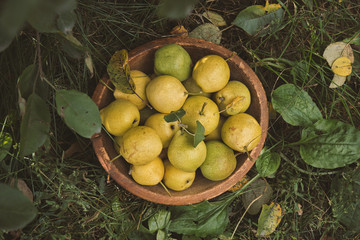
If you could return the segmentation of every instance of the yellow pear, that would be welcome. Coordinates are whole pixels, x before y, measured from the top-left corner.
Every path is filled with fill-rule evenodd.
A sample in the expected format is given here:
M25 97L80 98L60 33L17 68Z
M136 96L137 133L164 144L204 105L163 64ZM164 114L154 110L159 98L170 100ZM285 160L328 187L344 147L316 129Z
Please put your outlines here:
M182 123L188 126L188 130L193 133L195 133L197 126L196 122L197 120L204 126L205 130L205 135L207 135L214 131L218 125L220 116L218 107L214 101L209 98L202 96L190 96L185 102L182 108L184 109L186 113L181 119Z
M166 187L175 191L180 191L184 190L188 188L193 184L196 174L195 172L189 172L183 171L174 167L168 160L164 161L165 172L163 180Z
M249 90L244 84L239 81L233 80L234 81L229 81L227 85L222 89L215 94L215 102L217 103L222 114L226 116L233 115L244 112L249 108L251 101L251 95Z
M224 116L220 116L219 122L215 130L214 130L209 134L205 136L205 141L216 140L221 140L221 130L224 123L226 119Z
M102 123L107 131L111 134L115 136L120 136L124 134L127 130L131 128L139 125L140 118L140 114L138 108L132 103L127 100L121 99L117 99L109 104L104 108L100 110L100 114Z
M139 110L143 109L146 105L148 101L147 100L145 90L147 85L151 80L146 74L140 71L136 70L131 70L130 74L135 86L135 93L129 94L121 92L119 89L115 89L114 93L113 94L116 100L117 99L125 99L133 103L137 106Z
M131 168L131 175L132 177L138 184L151 186L152 185L156 185L163 179L164 173L164 165L162 159L158 157L156 157L156 158L149 162L149 163L142 165L132 165Z
M115 136L113 140L114 140L114 147L117 152L120 153L120 144L122 140L122 136Z
M169 145L171 140L175 134L180 128L179 123L178 121L174 122L166 122L164 118L167 114L160 113L156 113L152 115L146 120L146 121L144 125L153 128L161 138L163 146L163 148L167 148Z
M159 136L154 129L146 126L138 126L128 130L123 136L120 143L120 153L125 160L129 163L135 165L143 165L148 163L155 158L159 156L162 150L162 144L161 140Z
M176 133L172 139L168 148L167 155L169 160L173 166L183 171L190 172L194 172L205 161L206 155L206 146L203 140L195 147L193 146L194 140L193 136L180 130L176 132Z
M230 69L226 61L221 57L217 55L207 55L196 62L192 73L192 77L199 87L205 92L209 93L216 92L220 90L225 87L228 82L230 78Z
M194 95L200 95L211 98L210 97L211 95L211 93L206 93L202 91L202 90L193 79L192 76L185 81L183 83L188 93L190 93Z
M223 142L231 148L236 151L243 152L251 151L259 143L261 136L261 127L255 118L250 115L246 113L239 113L239 114L228 117L223 126L221 131L221 135Z
M150 104L158 111L162 113L169 113L172 111L176 111L180 109L184 103L187 97L187 92L185 88L182 84L177 78L167 75L162 75L157 77L150 81L146 88L146 95Z
M204 162L200 167L200 169L204 177L210 180L215 181L219 181L224 179L231 175L234 170L235 170L237 162L234 151L222 142L217 140L213 141L206 142L206 147L207 151L206 158Z

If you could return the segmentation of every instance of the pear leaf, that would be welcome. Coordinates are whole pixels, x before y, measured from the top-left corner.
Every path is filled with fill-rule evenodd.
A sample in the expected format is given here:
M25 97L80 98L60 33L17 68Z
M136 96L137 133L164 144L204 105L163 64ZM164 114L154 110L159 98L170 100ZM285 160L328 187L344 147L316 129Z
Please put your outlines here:
M116 51L111 58L107 67L107 73L109 74L110 80L116 88L120 90L121 92L129 94L133 93L135 89L135 86L130 74L130 67L128 61L128 51L125 49L121 49L123 50Z
M50 113L47 105L45 101L39 96L35 93L32 93L29 97L26 104L25 109L25 113L23 118L21 122L20 131L20 156L23 157L28 155L36 151L41 146L45 143L48 138L50 127Z
M344 42L334 42L336 43L332 43L327 46L324 51L323 56L326 60L328 62L329 66L332 66L335 60L339 58L340 57L347 57L351 62L352 64L354 61L354 57L353 50L350 45Z
M241 28L249 34L252 35L259 34L260 37L265 35L269 32L269 28L265 27L268 26L273 27L280 23L282 19L283 15L283 10L279 4L268 4L268 0L265 6L257 5L250 6L241 11L236 17L232 24L237 26Z
M20 229L24 227L29 223L35 218L37 214L37 210L34 206L32 202L20 191L5 184L0 183L0 230L10 231Z
M334 76L330 85L329 84L329 88L336 88L341 86L345 83L346 79L346 76L342 76L335 74L334 75Z
M226 26L226 22L220 14L219 16L219 14L212 11L205 11L202 15L212 23L216 26L220 27L222 26Z
M258 220L258 227L256 235L259 237L264 237L268 236L275 231L276 228L280 222L282 217L281 214L281 206L277 203L272 202L268 205L264 204Z
M331 67L332 71L337 75L346 77L347 76L351 74L352 70L351 60L349 58L345 57L338 57L333 63Z
M45 82L40 79L38 72L38 68L36 64L31 64L25 68L19 77L17 81L17 85L20 96L22 98L25 100L34 92L35 92L41 97L45 100L48 96L48 86Z
M1 161L6 157L9 152L10 149L12 145L13 140L11 136L8 132L1 132L0 135L0 161Z
M197 120L196 122L197 126L195 133L194 140L194 148L196 148L198 144L204 140L205 139L204 132L205 134L205 129L203 125Z
M97 133L100 133L101 129L101 123L100 114L97 106L87 94L73 90L58 90L56 94L56 99L57 111L60 116L65 120L66 125L83 137L88 138Z
M164 116L164 120L167 122L175 122L180 120L185 114L186 113L184 109L180 108L182 109L176 110L178 111L173 111L169 114Z

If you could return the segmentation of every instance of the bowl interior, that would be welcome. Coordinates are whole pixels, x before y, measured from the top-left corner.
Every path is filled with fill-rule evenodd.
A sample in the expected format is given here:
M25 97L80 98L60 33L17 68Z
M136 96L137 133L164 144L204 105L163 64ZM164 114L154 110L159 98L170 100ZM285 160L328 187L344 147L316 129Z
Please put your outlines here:
M220 181L211 181L204 178L198 170L195 180L191 187L183 191L178 192L169 190L171 193L171 197L160 184L153 186L143 186L136 183L128 173L129 169L129 165L123 158L116 158L118 155L114 148L112 139L104 131L100 134L92 138L93 147L102 166L117 183L130 192L146 200L158 203L170 205L184 205L196 203L213 198L225 192L236 183L248 172L255 162L264 144L266 136L268 124L268 112L266 96L261 83L256 75L248 65L238 56L232 52L218 45L203 40L188 38L164 38L147 43L129 52L129 63L131 69L143 71L149 75L153 73L154 54L157 49L166 44L175 43L184 47L190 55L194 64L202 57L207 55L214 54L221 56L226 59L229 65L231 73L231 80L238 80L245 84L250 90L252 99L251 104L247 112L257 119L262 129L262 135L259 144L250 152L250 159L246 154L242 154L237 157L238 162L235 170L231 176L224 180ZM112 92L100 81L95 90L93 95L93 99L100 109L104 107L114 100ZM111 83L107 76L101 80L111 86Z

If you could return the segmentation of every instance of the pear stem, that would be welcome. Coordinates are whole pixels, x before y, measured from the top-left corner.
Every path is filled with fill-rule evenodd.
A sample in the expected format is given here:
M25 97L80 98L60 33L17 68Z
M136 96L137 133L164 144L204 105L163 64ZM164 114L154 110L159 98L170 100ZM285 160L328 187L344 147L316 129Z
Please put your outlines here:
M150 104L146 103L144 99L141 97L133 90L133 93L145 103L147 107L149 107L150 109L154 109L153 108Z
M172 196L170 192L161 180L160 183L162 187L163 187L165 191L169 194L170 197L172 197Z
M199 113L201 115L205 114L204 113L204 109L207 104L207 102L204 102L204 103Z

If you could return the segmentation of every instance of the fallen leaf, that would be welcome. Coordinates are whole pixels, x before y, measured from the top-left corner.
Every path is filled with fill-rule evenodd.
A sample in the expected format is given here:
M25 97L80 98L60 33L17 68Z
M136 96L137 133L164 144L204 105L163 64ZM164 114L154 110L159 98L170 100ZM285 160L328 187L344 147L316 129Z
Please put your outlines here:
M329 88L336 88L341 86L345 83L346 79L346 77L345 76L341 76L336 74L334 74L334 76L330 85Z
M213 24L209 23L205 23L197 27L191 32L189 33L189 37L202 39L205 40L210 41L217 44L220 44L222 35L222 33L218 27Z
M297 212L299 216L302 216L303 213L302 206L300 203L297 203L297 208L296 212Z
M224 26L226 26L226 22L221 15L212 11L205 11L202 15L212 23L215 25L219 27Z
M346 57L350 59L351 63L355 62L354 61L354 56L353 51L350 45L344 42L334 42L336 43L332 43L327 46L324 51L323 56L327 61L330 67L331 66L332 66L335 60L340 57Z
M125 49L121 49L123 50L116 51L111 58L107 67L107 73L109 74L110 80L116 88L123 92L124 93L131 93L135 90L135 86L133 81L131 78L130 73L130 69L128 61L128 51Z
M241 179L233 186L229 189L229 191L234 192L238 191L239 190L250 180L250 177L247 175L246 175Z
M260 237L264 237L268 236L275 231L276 228L280 222L282 217L281 214L281 206L277 203L272 202L268 205L264 204L258 220L258 227L257 231L256 236Z
M171 31L170 33L173 35L179 36L183 38L184 38L188 36L188 32L186 28L182 25L178 25L180 26L175 26Z
M242 202L245 209L249 208L248 209L248 213L251 215L255 215L259 213L263 204L268 203L271 198L273 194L273 191L271 187L265 180L261 179L257 179L252 183L250 185L247 190L246 190L242 196Z
M85 54L85 64L88 69L90 73L90 77L91 79L94 75L94 68L92 59L91 55L87 52Z
M333 63L331 67L332 71L337 75L346 77L347 76L351 74L352 70L351 60L349 58L345 57L338 57Z

